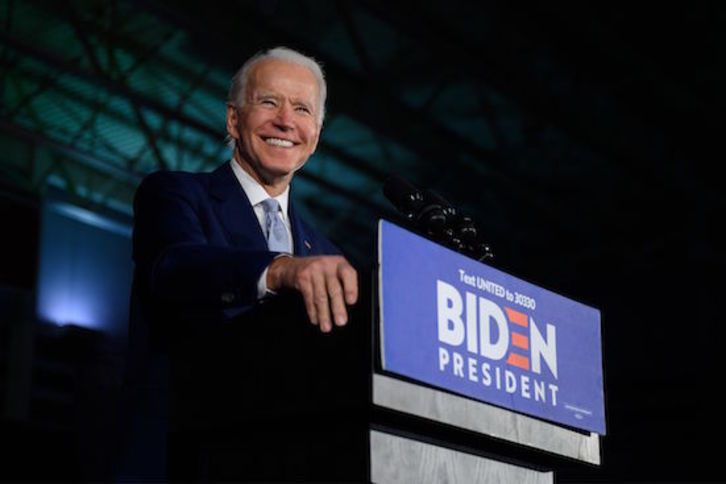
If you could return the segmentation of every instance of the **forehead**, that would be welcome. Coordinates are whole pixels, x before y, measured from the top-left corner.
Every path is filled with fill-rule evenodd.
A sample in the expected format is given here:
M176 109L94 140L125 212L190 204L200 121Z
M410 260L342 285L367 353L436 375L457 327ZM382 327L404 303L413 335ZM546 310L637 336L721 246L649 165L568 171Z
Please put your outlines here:
M310 70L300 65L279 59L266 59L253 66L248 79L249 84L248 94L253 95L258 92L265 91L292 97L302 98L311 102L316 102L319 96L317 79Z

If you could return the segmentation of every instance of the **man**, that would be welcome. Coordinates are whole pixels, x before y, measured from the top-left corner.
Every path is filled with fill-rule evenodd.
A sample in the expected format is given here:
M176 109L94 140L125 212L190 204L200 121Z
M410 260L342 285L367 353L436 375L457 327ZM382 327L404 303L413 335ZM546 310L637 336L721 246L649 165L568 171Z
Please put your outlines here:
M234 78L227 105L227 132L234 145L234 159L211 174L158 173L147 178L139 189L135 205L134 259L137 265L137 282L143 295L157 302L218 309L228 316L245 310L267 295L286 289L297 291L302 295L310 322L325 332L347 323L346 304L355 304L358 290L356 271L324 237L298 219L289 201L290 181L316 149L323 121L326 88L322 70L313 60L287 48L277 48L256 55L245 64ZM284 226L280 240L275 239L273 228ZM267 205L274 207L274 213L265 213ZM276 245L270 250L270 239Z
M315 61L287 48L276 48L256 54L242 66L233 79L227 103L227 133L234 150L233 159L211 173L157 172L147 177L137 189L132 254L136 265L132 300L130 386L139 396L130 400L150 400L148 393L170 394L170 433L169 451L176 463L172 478L239 478L223 473L200 475L197 470L182 466L201 459L190 450L210 428L230 429L239 423L244 430L231 432L255 443L243 452L251 466L278 452L266 448L288 440L296 455L310 444L310 430L289 430L300 422L311 422L338 397L328 390L350 376L339 372L335 385L327 385L324 379L353 358L345 331L331 331L348 323L347 307L358 300L357 273L335 246L297 216L289 196L292 178L316 150L323 122L326 90L322 69ZM140 472L125 477L161 477L158 472ZM252 430L249 421L275 423ZM320 328L316 335L300 327L311 328L302 318ZM291 473L270 475L295 478L308 474ZM171 390L164 381L170 370L172 377ZM304 309L298 311L294 301L302 299ZM164 414L157 402L153 415ZM340 426L327 430L335 438ZM220 462L221 458L205 456L206 461ZM327 456L330 448L317 453ZM347 401L364 399L356 395ZM277 424L278 435L270 430ZM230 467L240 468L235 460Z

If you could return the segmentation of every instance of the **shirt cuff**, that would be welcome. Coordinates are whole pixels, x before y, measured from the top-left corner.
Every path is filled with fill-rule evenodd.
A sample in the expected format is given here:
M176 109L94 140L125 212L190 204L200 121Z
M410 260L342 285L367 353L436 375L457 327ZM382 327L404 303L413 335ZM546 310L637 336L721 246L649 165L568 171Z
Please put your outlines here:
M273 295L277 294L276 292L271 290L267 288L267 276L269 264L264 270L258 280L257 285L257 299L259 300L269 295ZM292 257L291 254L284 253L280 253L272 260L282 257Z

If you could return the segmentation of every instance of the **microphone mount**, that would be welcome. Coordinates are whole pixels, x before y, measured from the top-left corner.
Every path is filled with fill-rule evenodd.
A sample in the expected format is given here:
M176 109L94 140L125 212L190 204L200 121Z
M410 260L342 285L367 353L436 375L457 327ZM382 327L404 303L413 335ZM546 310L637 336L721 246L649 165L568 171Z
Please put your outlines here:
M472 218L450 203L439 194L431 190L422 190L407 181L399 176L392 176L385 181L383 188L384 194L404 218L409 226L415 231L451 249L480 261L486 261L495 258L490 245L481 239L481 232Z

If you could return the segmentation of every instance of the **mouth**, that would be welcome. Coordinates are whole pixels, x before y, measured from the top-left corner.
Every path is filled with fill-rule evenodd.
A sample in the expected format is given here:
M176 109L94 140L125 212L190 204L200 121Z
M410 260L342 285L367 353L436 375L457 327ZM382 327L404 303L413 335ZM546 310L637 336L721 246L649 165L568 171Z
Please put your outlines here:
M297 144L299 144L290 140L274 137L270 137L262 136L263 141L269 145L286 148L290 148Z

